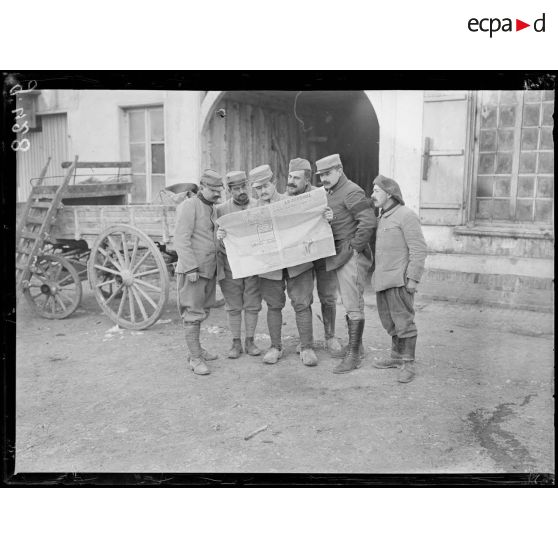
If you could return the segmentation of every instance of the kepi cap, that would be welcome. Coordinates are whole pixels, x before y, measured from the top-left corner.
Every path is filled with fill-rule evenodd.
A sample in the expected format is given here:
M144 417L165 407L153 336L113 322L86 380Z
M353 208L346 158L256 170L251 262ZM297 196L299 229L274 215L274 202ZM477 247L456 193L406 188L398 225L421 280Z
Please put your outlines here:
M388 178L382 175L379 175L374 179L373 184L376 185L389 194L395 199L402 205L405 205L402 197L401 190L398 184L395 180Z
M210 169L205 169L200 179L200 184L207 186L216 187L223 187L223 181L221 176L215 171Z
M233 186L244 185L247 181L246 173L243 171L231 171L226 174L226 182L229 188Z
M342 166L341 160L339 154L332 154L316 161L316 174L320 174L325 172L336 166Z
M252 169L249 173L249 178L252 186L258 186L266 183L270 181L273 177L273 173L269 165L265 164Z
M294 158L289 163L289 167L288 172L308 170L308 171L312 171L311 166L309 161L305 159L299 158Z

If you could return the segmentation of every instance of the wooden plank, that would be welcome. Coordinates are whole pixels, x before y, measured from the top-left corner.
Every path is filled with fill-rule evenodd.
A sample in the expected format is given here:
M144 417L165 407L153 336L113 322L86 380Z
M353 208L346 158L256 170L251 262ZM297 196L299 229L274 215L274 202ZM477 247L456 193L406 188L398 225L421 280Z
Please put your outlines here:
M80 161L76 164L76 168L131 168L131 161L121 162L123 161L113 162L86 162ZM63 169L69 168L74 162L65 161L61 163Z

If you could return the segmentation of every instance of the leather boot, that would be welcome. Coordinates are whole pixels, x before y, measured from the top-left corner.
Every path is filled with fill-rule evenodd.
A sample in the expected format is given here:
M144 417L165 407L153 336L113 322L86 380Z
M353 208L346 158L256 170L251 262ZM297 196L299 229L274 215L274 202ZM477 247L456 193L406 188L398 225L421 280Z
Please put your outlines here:
M341 362L333 371L333 373L340 374L349 372L360 367L361 363L360 349L365 321L363 318L359 320L348 320L349 336L348 350L346 355Z
M196 375L208 375L210 372L202 356L202 350L199 339L200 333L200 325L199 321L194 323L190 323L184 324L186 343L190 354L188 360L189 367Z
M326 305L322 304L321 307L324 328L325 340L325 347L329 354L334 358L344 358L346 351L342 346L339 340L335 335L335 330L336 308L335 306Z
M406 338L401 339L401 344L402 364L398 371L397 380L401 383L407 383L413 380L416 372L414 363L415 359L415 355L417 336Z
M241 341L239 338L235 338L234 337L233 342L228 354L228 358L233 359L238 359L243 352Z
M245 353L251 356L257 356L261 355L261 349L255 344L254 339L253 337L246 337L245 340Z
M399 367L402 363L402 358L400 350L400 346L402 345L402 340L396 336L392 336L392 344L390 357L386 358L381 358L377 359L373 362L373 366L380 369L395 368Z
M346 345L342 346L341 352L341 356L335 358L344 358L349 348L349 343ZM359 356L362 360L365 356L364 347L361 341L359 349ZM347 329L349 329L349 321L348 315L346 315Z

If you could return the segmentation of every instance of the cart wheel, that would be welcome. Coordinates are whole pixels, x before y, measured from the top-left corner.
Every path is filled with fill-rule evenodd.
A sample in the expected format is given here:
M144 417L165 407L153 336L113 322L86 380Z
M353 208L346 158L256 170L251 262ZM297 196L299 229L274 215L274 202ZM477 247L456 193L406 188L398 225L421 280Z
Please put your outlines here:
M128 225L115 225L109 227L102 232L93 245L88 263L88 278L98 303L102 309L115 323L124 328L137 330L144 329L155 323L161 314L168 299L169 279L165 263L160 252L150 238L138 228Z
M27 301L36 313L45 318L52 319L62 319L71 315L76 309L81 301L82 293L81 280L78 273L72 264L65 258L52 254L42 254L37 259L26 286L23 292Z

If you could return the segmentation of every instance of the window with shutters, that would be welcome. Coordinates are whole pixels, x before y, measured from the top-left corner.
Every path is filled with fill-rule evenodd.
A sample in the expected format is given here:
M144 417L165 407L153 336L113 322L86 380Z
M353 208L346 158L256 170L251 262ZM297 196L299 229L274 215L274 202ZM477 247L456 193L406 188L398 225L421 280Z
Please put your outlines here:
M164 111L162 106L137 108L125 110L128 123L128 131L130 158L134 180L134 187L131 193L132 203L158 202L159 196L159 191L165 187L165 147L164 124Z
M473 216L476 223L492 223L553 224L554 170L554 149L552 136L554 104L554 90L530 90L526 91L483 91L478 94L475 151L475 160L473 182Z

